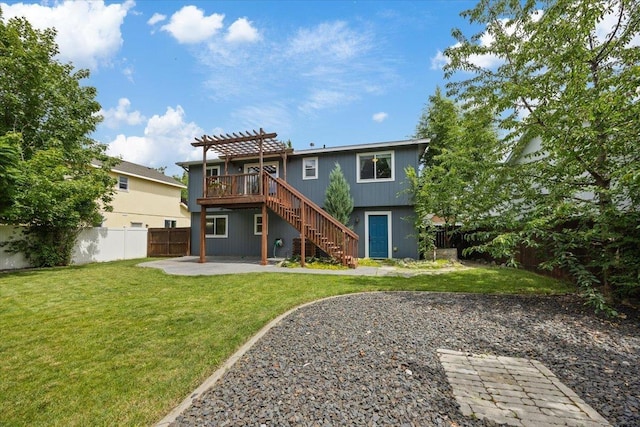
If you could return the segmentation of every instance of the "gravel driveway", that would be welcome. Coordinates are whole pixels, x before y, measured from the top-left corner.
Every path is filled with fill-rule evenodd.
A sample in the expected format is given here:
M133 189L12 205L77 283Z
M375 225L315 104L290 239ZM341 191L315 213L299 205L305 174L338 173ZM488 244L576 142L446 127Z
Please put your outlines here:
M214 387L202 396L174 422L175 426L226 426L230 425L279 426L391 425L398 426L483 426L492 422L462 417L435 351L440 348L469 352L535 359L541 362L614 426L640 426L640 326L637 318L611 321L598 318L574 296L549 297L495 296L406 292L360 294L325 300L297 310L274 327L234 365Z

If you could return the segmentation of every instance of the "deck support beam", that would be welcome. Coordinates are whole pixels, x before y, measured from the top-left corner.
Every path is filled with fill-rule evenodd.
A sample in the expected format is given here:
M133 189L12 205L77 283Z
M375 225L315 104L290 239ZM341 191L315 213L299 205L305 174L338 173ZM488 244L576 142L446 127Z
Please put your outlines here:
M300 231L301 247L300 249L301 253L301 267L305 267L306 254L305 251L306 244L305 237L306 239L305 233L306 225L305 204L303 200L300 203L300 227L301 233Z
M201 205L200 210L201 208L200 215L200 242L199 259L199 263L206 263L206 206Z
M268 216L268 212L267 208L266 203L262 203L262 224L261 247L261 265L265 266L268 262L267 263L268 239L268 223L269 225Z

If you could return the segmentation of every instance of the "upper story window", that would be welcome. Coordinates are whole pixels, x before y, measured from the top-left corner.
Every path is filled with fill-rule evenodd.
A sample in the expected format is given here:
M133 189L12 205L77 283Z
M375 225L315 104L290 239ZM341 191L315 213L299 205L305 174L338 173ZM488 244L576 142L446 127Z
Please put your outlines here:
M207 215L206 220L206 229L205 233L207 238L228 238L228 229L227 225L228 221L228 215Z
M318 157L313 157L309 158L303 158L303 180L314 179L318 178Z
M220 174L220 166L218 165L214 166L207 166L206 171L206 176L208 177L215 176L219 176Z
M394 164L394 151L385 151L387 152L367 153L363 153L357 154L357 163L358 171L357 182L370 182L393 181L395 177Z
M119 190L128 191L129 187L129 184L128 177L124 176L119 176L118 181L118 188Z

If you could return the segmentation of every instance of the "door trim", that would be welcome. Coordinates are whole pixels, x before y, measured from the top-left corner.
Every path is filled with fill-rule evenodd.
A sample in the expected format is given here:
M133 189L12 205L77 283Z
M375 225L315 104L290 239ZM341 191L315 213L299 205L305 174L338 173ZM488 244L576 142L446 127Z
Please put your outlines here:
M275 166L276 170L274 177L278 178L279 176L279 162L277 161L268 161L270 162L265 162L264 161L263 166ZM247 169L254 167L259 168L260 164L258 163L248 163L244 165L244 172L245 174L249 173Z
M364 216L365 214L365 258L369 258L369 215L380 216L387 216L387 228L388 234L387 239L388 241L387 258L391 258L392 250L392 211L365 211Z

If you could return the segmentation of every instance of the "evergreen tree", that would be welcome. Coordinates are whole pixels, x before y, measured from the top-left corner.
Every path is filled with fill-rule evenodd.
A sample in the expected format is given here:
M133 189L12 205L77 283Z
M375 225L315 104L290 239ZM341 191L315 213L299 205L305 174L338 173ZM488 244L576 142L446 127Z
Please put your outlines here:
M421 170L417 171L410 167L405 169L409 181L416 212L416 227L419 233L420 249L425 258L434 250L437 229L431 219L436 216L444 231L446 247L451 247L453 233L462 225L463 229L475 223L475 206L483 207L481 201L493 183L500 155L497 135L492 123L494 118L489 108L470 108L464 111L451 100L443 96L438 88L436 93L429 98L430 102L423 113L418 126L417 136L427 137L430 139Z
M347 225L354 206L354 201L350 193L350 187L344 176L339 163L336 163L334 168L329 175L329 184L325 192L324 209L335 218L343 224Z

